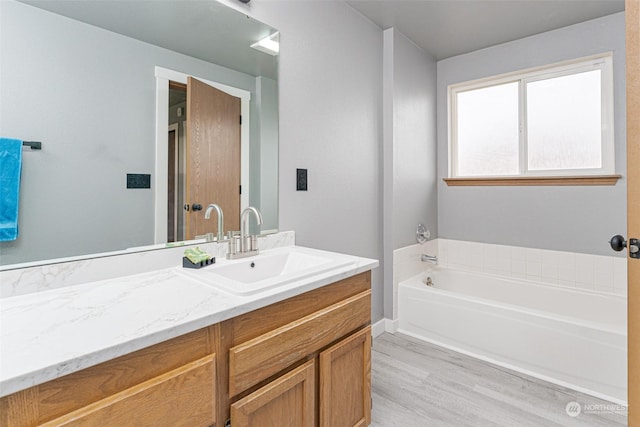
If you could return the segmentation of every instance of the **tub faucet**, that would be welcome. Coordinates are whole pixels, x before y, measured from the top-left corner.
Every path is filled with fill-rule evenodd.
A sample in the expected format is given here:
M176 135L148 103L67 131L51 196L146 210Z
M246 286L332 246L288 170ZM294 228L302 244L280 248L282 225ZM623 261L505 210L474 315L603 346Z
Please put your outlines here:
M210 219L211 211L215 209L217 213L217 241L219 242L224 239L224 218L222 209L216 204L210 204L207 208L205 215L205 219Z
M434 256L423 254L421 256L421 261L424 262L429 262L433 264L437 264L437 256Z
M263 220L262 215L258 209L254 207L248 207L241 213L239 244L236 243L233 237L230 241L230 248L226 258L233 259L246 257L256 255L258 254L257 241L257 235L250 236L248 233L249 223L249 214L254 213L258 225L263 225Z

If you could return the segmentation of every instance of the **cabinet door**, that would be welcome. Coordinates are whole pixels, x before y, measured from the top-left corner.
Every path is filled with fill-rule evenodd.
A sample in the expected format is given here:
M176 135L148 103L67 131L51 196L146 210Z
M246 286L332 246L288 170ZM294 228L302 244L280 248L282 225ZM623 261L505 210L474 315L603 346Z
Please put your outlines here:
M320 427L361 427L368 426L371 421L371 384L370 380L371 358L371 328L367 327L359 332L343 340L320 354Z
M260 389L231 405L231 426L236 427L314 427L315 407L315 362L311 360L301 366L273 381Z
M183 426L188 427L209 426L215 423L215 376L216 370L215 355L210 355L126 390L77 410L42 425L44 427L94 426L98 427L113 426L163 426L172 427Z

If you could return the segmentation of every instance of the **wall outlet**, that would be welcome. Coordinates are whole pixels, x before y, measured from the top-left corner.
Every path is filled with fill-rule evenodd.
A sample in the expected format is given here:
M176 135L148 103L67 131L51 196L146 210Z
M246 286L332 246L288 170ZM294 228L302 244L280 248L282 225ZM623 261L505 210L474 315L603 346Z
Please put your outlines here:
M296 190L299 191L307 191L307 169L297 169L296 172Z

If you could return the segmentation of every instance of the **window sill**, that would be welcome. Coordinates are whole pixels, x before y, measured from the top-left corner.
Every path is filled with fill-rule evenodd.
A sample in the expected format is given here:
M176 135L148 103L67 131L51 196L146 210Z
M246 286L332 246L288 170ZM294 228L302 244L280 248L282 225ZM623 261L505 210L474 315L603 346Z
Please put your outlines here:
M448 186L583 186L606 185L615 185L622 175L598 175L596 176L583 176L527 177L497 177L452 178L443 178Z

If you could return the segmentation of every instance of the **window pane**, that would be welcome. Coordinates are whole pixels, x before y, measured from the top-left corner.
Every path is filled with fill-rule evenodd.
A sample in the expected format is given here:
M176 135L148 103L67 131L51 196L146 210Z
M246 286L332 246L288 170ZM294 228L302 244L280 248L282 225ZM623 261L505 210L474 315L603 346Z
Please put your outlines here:
M518 82L506 84L457 93L457 176L517 175L519 171L518 153L519 149L518 134Z
M528 164L530 170L574 169L597 168L602 167L601 148L601 102L600 69L566 76L533 82L527 84L527 118Z

